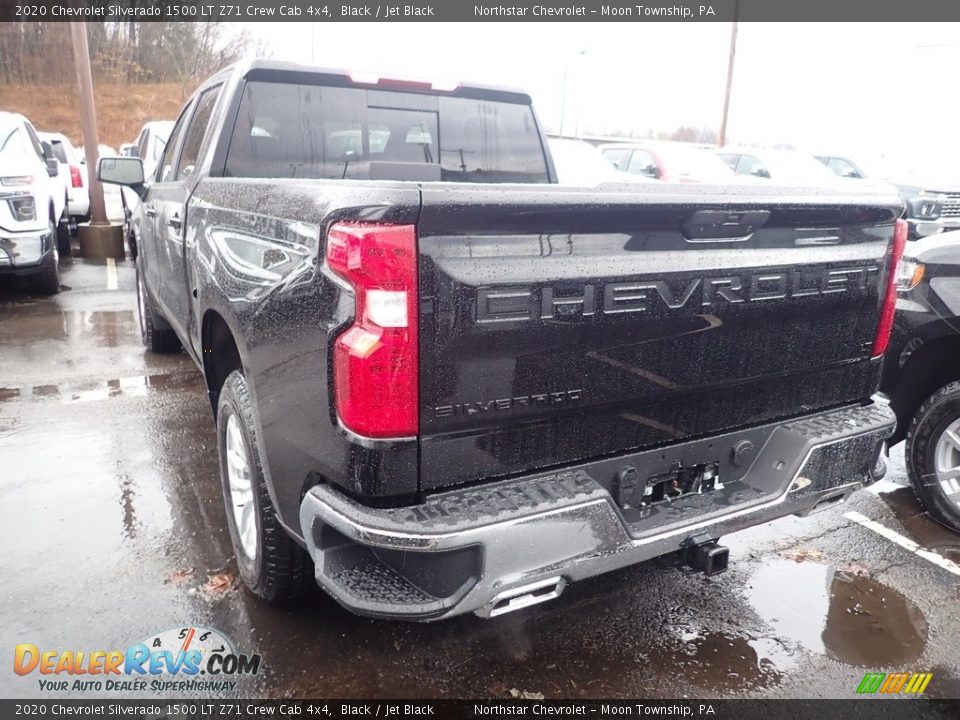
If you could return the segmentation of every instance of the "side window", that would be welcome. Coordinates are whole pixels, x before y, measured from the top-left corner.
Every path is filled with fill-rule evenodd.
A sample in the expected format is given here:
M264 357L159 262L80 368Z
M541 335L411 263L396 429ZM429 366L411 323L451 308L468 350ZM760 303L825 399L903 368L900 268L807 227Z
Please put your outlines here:
M175 159L173 155L176 149L185 124L190 115L192 104L188 104L181 114L171 133L161 161L158 165L155 178L156 182L166 182L173 180L173 174Z
M165 148L165 139L154 133L153 138L152 161L159 161Z
M639 175L655 178L659 177L660 173L656 163L651 155L647 151L639 149L635 149L632 154L626 169L630 174Z
M834 173L841 177L848 178L861 179L862 176L853 164L841 158L832 158L828 161L827 165Z
M69 163L64 145L60 140L50 140L54 154L58 161L64 164L68 164Z
M33 127L28 122L25 126L29 140L39 158L42 160L44 159L42 145Z
M146 153L148 145L149 137L149 130L144 129L141 134L137 144L138 150L138 157L142 159L146 159Z
M749 175L757 177L770 178L770 174L759 158L751 155L742 155L738 164L737 171L738 175Z
M736 172L739 159L739 156L735 154L718 154L717 156L729 166L732 171Z
M176 180L183 180L189 177L195 172L203 147L203 143L206 133L221 87L217 86L208 90L201 94L196 104L196 109L191 120L190 126L185 136L184 145L180 155Z
M614 164L619 169L624 170L626 169L630 153L630 148L606 148L602 153L605 159Z

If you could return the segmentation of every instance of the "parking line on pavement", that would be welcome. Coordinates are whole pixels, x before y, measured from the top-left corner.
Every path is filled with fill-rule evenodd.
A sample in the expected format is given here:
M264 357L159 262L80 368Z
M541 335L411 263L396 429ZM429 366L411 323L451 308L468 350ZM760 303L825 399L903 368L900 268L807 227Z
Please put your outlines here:
M116 264L114 258L107 258L106 262L107 274L107 290L118 290Z
M937 553L924 548L914 541L887 527L867 517L856 511L851 511L844 514L844 517L855 522L924 559L955 575L960 576L960 565L944 557Z

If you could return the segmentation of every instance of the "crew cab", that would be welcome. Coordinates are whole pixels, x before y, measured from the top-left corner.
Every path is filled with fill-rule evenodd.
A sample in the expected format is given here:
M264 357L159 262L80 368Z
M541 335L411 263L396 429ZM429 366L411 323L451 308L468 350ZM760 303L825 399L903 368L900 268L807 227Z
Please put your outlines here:
M60 291L59 246L69 245L67 188L58 180L60 165L50 145L41 141L32 123L22 115L0 111L0 275L28 276L36 290L43 294L54 294Z
M259 60L214 75L195 92L177 120L156 173L145 180L138 158L103 158L98 177L135 188L142 200L136 214L138 307L144 343L153 351L185 350L202 369L214 413L227 520L241 577L255 594L269 601L290 600L310 574L347 609L371 616L431 620L471 612L490 617L559 596L567 583L666 554L709 574L725 570L728 552L717 542L723 534L790 514L805 514L832 506L884 473L879 450L896 422L888 405L875 396L895 302L893 273L906 236L898 196L763 185L736 188L672 183L610 184L581 188L558 185L547 142L527 93L486 86L389 79Z

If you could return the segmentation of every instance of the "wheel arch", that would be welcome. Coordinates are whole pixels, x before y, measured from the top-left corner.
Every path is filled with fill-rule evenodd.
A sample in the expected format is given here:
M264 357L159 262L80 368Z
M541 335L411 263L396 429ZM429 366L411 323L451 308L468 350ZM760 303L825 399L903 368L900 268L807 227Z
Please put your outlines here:
M947 335L926 342L913 352L898 373L898 381L890 396L891 406L897 414L898 422L895 433L888 442L890 446L897 444L905 438L912 417L927 398L940 388L951 382L960 380L960 363L956 362L960 354L960 335Z
M233 370L243 371L244 365L240 346L233 331L224 316L215 310L209 309L204 313L201 326L201 355L205 380L214 416L216 416L220 391L226 379Z

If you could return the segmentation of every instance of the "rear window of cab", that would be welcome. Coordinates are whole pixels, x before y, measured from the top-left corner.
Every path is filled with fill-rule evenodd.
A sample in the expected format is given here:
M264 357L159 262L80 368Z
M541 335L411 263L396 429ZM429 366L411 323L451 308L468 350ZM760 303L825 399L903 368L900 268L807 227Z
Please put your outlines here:
M374 164L394 164L402 179L402 166L437 166L436 180L464 182L548 183L547 164L532 109L529 105L467 98L407 94L385 91L254 81L245 84L226 157L225 175L229 177L339 179L370 179Z

